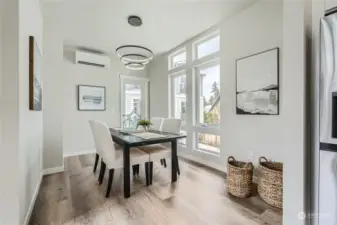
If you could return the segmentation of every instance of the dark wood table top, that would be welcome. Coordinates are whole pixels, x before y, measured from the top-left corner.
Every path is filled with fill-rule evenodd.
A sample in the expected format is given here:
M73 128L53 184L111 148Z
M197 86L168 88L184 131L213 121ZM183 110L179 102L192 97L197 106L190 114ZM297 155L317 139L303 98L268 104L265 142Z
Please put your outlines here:
M151 130L148 132L153 133L160 134L166 136L164 137L146 139L133 135L131 134L133 133L128 133L120 132L118 129L110 128L110 132L112 137L114 141L121 145L125 145L125 144L131 147L154 144L160 143L171 142L178 139L186 138L186 135L163 132L155 130Z

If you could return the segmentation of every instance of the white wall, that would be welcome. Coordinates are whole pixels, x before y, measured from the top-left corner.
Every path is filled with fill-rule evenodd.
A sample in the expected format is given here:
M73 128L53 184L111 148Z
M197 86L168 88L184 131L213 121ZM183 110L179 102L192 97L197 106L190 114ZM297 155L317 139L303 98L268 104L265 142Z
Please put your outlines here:
M310 16L312 20L312 31L311 36L312 44L311 42L312 50L312 57L310 65L310 68L312 72L311 77L312 78L311 83L311 104L312 108L311 131L312 146L311 163L311 182L312 186L311 193L312 198L311 207L311 212L315 215L319 215L319 175L320 171L319 166L320 166L319 135L319 89L319 85L320 65L319 61L320 57L320 18L324 17L324 10L325 6L324 1L318 1L312 0L311 12L307 12ZM319 216L315 218L313 218L312 225L317 225Z
M111 127L120 126L120 87L119 74L126 74L138 76L147 76L146 70L131 73L120 63L119 59L114 57L111 61L111 67L108 69L76 64L74 64L74 51L65 50L64 52L63 65L62 63L64 80L62 84L63 100L63 147L64 155L71 155L80 152L91 152L95 151L92 135L88 122L88 120L97 119L104 121ZM77 109L77 85L81 84L83 85L106 86L106 110L97 112L79 111Z
M304 221L298 219L298 213L305 210L304 205L304 178L305 134L304 130L305 118L305 96L304 27L304 8L303 1L260 1L260 2L222 22L218 25L221 33L221 153L220 158L216 158L191 151L191 142L187 150L181 149L193 158L220 169L226 170L226 159L230 154L241 160L249 160L253 157L254 163L257 164L259 156L265 156L271 159L284 162L284 224L304 224ZM236 59L266 50L276 47L280 47L280 116L260 116L236 115L236 100L235 63ZM163 56L152 63L150 71L151 85L151 116L168 116L168 95L163 91L168 91L167 79L167 65ZM187 49L191 44L187 42Z
M119 126L120 122L120 111L119 74L135 76L148 76L147 69L137 72L131 72L124 67L115 55L111 54L111 67L108 69L84 65L74 64L74 47L63 47L63 22L59 17L57 12L62 11L63 3L46 3L43 8L44 24L44 51L45 56L44 65L44 116L43 120L44 130L44 169L59 168L63 166L63 156L95 151L92 135L88 122L91 119L99 119L106 122L110 126ZM99 112L77 111L77 84L89 85L106 86L106 111Z
M56 10L49 10L43 9L44 27L43 31L44 45L44 65L43 70L44 78L43 109L43 130L44 134L43 143L43 168L58 168L63 167L63 139L62 135L63 127L63 102L61 96L63 96L63 71L62 67L63 57L63 50L62 27L59 16L56 12L63 9L61 4L53 4L52 7Z
M19 134L20 138L19 167L20 171L19 184L20 199L19 197L20 207L20 224L22 224L33 198L34 193L37 189L41 178L42 160L41 154L42 150L43 132L42 122L43 112L29 111L29 100L28 96L29 90L29 63L28 59L29 51L28 36L32 35L37 39L35 40L43 53L43 39L42 35L43 23L42 15L39 0L20 0L19 11L19 93Z
M305 198L306 184L305 162L305 156L308 151L305 138L307 132L305 124L306 120L306 88L307 83L305 65L306 54L305 37L305 25L304 0L302 1L284 1L283 6L283 74L282 84L284 92L283 95L283 111L285 118L282 128L282 133L284 157L284 198L283 224L305 224L306 221L300 220L298 216L299 212L305 211Z
M38 189L41 176L41 171L42 129L42 112L37 112L29 111L28 96L29 62L28 58L29 54L29 36L32 35L36 37L38 45L42 47L42 20L39 2L38 0L6 0L3 7L2 34L2 43L4 47L2 50L2 92L1 105L7 105L1 108L2 130L2 144L1 149L3 157L1 163L1 179L5 181L1 186L1 211L0 222L5 225L10 224L23 224L29 212L29 208L32 204L37 189Z
M221 120L221 146L222 152L221 157L224 162L228 156L232 155L240 159L248 160L253 154L256 164L259 156L265 156L274 160L284 161L283 131L282 127L289 126L287 123L288 118L285 113L286 109L283 103L290 100L284 97L287 91L284 87L284 82L288 82L283 79L283 63L282 56L283 52L282 39L282 2L271 1L258 3L245 11L227 20L221 26ZM258 116L236 115L236 66L235 61L240 58L273 48L280 47L280 116Z
M167 72L168 68L168 64L167 55L165 54L160 56L156 56L154 60L151 63L149 68L150 84L150 117L169 117L169 99L168 92L169 88L168 79L168 74Z
M19 118L18 95L18 68L19 47L18 43L19 33L19 13L18 0L7 1L3 1L2 18L2 72L1 77L2 81L1 92L1 105L7 105L1 108L2 132L2 144L0 149L2 157L1 156L0 170L1 180L5 181L0 186L0 195L1 199L0 204L0 224L3 225L11 224L16 225L19 223L19 188L18 184L19 176L18 162L19 156ZM11 176L8 176L8 171L11 171Z

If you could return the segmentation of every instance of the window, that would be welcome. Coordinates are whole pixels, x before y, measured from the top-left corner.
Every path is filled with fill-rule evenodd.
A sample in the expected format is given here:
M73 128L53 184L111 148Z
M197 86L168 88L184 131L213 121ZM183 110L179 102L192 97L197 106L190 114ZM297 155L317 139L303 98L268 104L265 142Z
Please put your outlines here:
M197 92L197 123L205 127L209 127L210 126L215 127L219 127L220 123L220 68L219 64L210 64L203 67L196 67L197 80L196 78L197 83L196 87L197 89L196 94Z
M186 75L179 75L181 76L177 76L173 77L173 105L172 103L173 109L173 114L175 118L180 118L183 120L183 124L184 124L186 116Z
M169 57L169 69L173 69L181 66L186 64L186 53L185 49L182 49L180 50L175 53L174 53L170 56Z
M220 57L220 32L217 30L192 41L188 41L184 46L179 48L168 55L168 71L170 88L169 93L169 98L170 102L169 113L171 117L182 118L181 134L186 134L187 138L178 141L179 146L191 154L198 154L201 152L212 155L212 157L220 157ZM196 151L200 152L194 153Z
M220 154L220 136L204 133L197 133L197 149L200 150L208 152L214 154Z
M181 129L182 129L181 133L186 133L185 129L186 127L186 118L187 108L186 110L187 105L186 88L186 75L184 74L181 74L177 75L172 75L171 78L172 90L171 99L172 105L172 115L174 118L178 118L182 119L182 124ZM179 141L179 145L180 144L186 145L186 140L183 140Z
M139 116L140 116L141 113L140 108L140 100L141 102L140 98L134 98L133 101L133 112Z
M125 84L124 90L125 92L125 112L128 116L129 115L133 113L137 114L137 116L141 117L140 102L141 104L141 89L140 85L132 84Z
M181 145L186 146L186 138L182 139L180 139L178 140L178 144ZM187 136L187 132L183 130L182 129L181 134L182 134Z
M198 59L199 59L205 56L218 52L220 49L220 36L218 35L207 39L204 41L197 42L195 45L195 50L196 54L195 58Z

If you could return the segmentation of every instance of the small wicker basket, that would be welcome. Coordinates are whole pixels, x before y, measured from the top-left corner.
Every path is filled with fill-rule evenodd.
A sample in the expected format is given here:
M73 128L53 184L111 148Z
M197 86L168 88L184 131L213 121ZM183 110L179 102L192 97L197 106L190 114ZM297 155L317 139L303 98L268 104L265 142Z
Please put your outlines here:
M265 157L260 157L259 162L259 167L258 172L259 170L258 181L258 192L261 198L267 203L278 208L282 208L283 202L283 163L277 162L268 161Z
M252 192L252 186L253 180L252 182L253 171L254 167L252 163L248 163L235 160L236 159L232 156L231 155L228 159L227 172L227 189L230 194L237 197L241 198L245 198L250 196Z

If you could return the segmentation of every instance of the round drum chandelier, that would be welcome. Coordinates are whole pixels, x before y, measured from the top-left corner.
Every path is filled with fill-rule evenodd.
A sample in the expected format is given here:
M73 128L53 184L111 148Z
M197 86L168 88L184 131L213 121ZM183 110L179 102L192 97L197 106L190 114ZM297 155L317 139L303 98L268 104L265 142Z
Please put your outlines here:
M124 45L117 48L116 51L117 56L119 57L121 61L126 67L127 68L131 70L140 70L144 69L146 64L147 64L152 60L154 56L152 51L145 47L140 46L136 45Z

